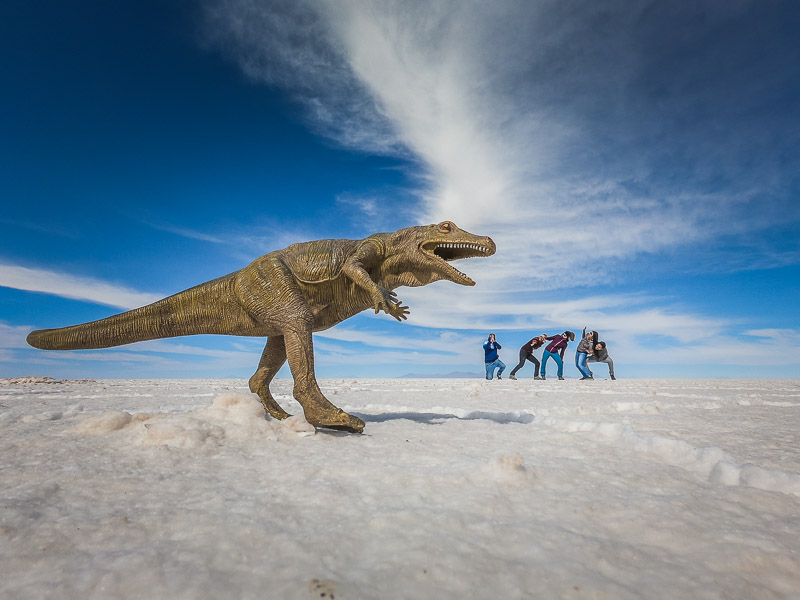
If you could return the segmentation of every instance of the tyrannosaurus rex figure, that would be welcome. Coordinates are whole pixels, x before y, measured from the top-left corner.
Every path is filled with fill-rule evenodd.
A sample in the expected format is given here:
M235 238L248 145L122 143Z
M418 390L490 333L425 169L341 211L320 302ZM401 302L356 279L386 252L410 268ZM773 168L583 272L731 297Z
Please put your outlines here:
M370 307L377 313L382 310L400 321L407 318L408 307L401 304L393 290L401 286L421 286L439 280L448 280L463 285L474 286L474 281L447 263L452 260L495 254L495 244L489 237L473 235L446 221L435 225L411 227L391 233L378 233L361 240L331 239L296 244L260 257L243 269L184 291L149 305L93 322L68 327L33 331L27 337L28 344L38 348L52 350L103 348L147 340L197 334L222 334L244 336L267 336L267 343L256 372L249 381L250 389L259 396L268 413L279 420L290 416L276 403L269 390L270 382L287 359L294 379L293 395L303 407L306 420L314 426L361 432L365 422L336 407L324 397L315 379L312 332L324 330Z

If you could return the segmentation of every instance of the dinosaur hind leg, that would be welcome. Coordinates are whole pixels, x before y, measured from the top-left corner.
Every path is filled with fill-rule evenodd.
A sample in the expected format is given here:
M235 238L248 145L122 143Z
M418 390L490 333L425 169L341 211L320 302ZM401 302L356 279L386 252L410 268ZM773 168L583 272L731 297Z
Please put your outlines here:
M362 432L365 425L362 420L349 414L337 407L327 400L320 390L315 377L312 334L310 329L297 322L284 330L285 343L290 367L294 380L294 396L303 407L306 420L314 426L358 433Z
M256 322L267 325L283 334L283 340L280 344L269 339L257 373L255 384L251 378L251 386L256 386L263 403L267 394L265 385L286 357L294 380L293 394L303 408L306 420L316 427L332 428L360 433L365 425L363 421L344 412L326 399L319 388L315 377L312 332L314 320L313 312L292 274L281 260L267 255L264 259L238 272L235 282L235 292L247 314ZM265 405L270 411L270 403L265 401Z
M273 418L284 419L290 416L275 400L271 394L269 387L271 381L286 361L286 350L283 336L269 336L256 372L249 380L250 391L258 395L265 409Z

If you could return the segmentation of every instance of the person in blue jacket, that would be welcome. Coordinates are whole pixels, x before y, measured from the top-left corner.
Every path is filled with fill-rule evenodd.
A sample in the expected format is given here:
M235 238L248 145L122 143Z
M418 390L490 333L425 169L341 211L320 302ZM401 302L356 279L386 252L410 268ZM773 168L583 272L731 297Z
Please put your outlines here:
M490 381L493 377L495 368L498 368L497 375L497 380L502 379L501 375L506 366L499 358L498 350L502 348L500 344L496 340L495 333L490 333L487 341L483 345L485 356L486 379Z

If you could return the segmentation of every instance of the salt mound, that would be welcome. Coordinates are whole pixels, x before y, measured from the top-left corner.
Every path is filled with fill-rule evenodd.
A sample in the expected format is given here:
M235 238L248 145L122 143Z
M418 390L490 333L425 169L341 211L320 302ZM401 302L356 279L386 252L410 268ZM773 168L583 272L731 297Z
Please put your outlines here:
M164 446L187 449L214 449L226 444L263 444L266 440L276 441L279 436L303 437L315 434L316 429L305 420L301 414L279 421L266 416L257 394L228 392L214 398L210 407L203 408L187 413L162 413L133 415L124 411L110 411L88 417L71 430L76 434L107 435L117 431L123 433L121 439L134 446Z
M139 443L144 446L167 446L177 448L195 449L204 445L208 442L212 444L219 444L225 436L225 430L219 426L189 417L177 417L159 415L142 424L144 430L144 434Z
M205 413L210 417L241 424L245 424L255 421L264 421L264 410L258 398L255 394L249 394L233 392L227 392L213 399L212 408L206 409Z
M132 419L132 415L124 411L111 411L98 415L91 416L76 426L73 430L80 433L99 434L103 434L121 429L130 423Z
M63 383L63 381L54 379L54 378L47 376L21 376L23 377L7 378L0 379L0 385L15 385L30 384L45 383L49 384L56 383Z
M503 487L522 485L526 486L531 484L537 476L534 468L526 466L524 457L520 453L513 452L496 456L480 467L472 475L472 479L482 485L489 483L499 485Z

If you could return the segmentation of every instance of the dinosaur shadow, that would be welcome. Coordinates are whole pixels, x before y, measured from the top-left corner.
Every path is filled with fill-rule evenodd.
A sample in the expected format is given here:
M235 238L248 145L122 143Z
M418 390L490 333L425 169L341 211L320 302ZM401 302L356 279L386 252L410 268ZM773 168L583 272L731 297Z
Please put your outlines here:
M501 424L515 423L528 424L534 421L535 417L532 413L511 413L480 411L473 411L462 416L451 413L439 413L406 411L408 412L398 412L370 414L351 412L366 422L379 423L396 420L409 420L419 423L431 425L441 425L447 420L453 419L466 421L475 420L489 420Z

